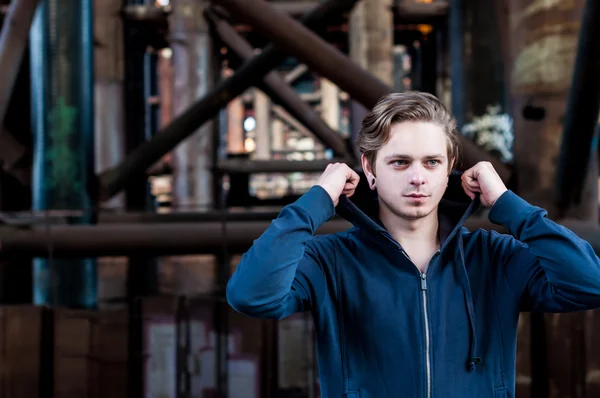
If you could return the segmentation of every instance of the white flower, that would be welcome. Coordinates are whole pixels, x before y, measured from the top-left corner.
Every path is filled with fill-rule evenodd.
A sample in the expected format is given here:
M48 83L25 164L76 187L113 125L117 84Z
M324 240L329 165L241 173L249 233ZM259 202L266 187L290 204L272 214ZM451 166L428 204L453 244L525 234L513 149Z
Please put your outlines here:
M465 136L471 139L480 146L489 151L497 151L504 162L509 162L513 160L512 147L514 139L513 128L513 122L509 114L500 114L501 109L500 105L488 105L485 114L474 118L471 122L464 125L461 132Z

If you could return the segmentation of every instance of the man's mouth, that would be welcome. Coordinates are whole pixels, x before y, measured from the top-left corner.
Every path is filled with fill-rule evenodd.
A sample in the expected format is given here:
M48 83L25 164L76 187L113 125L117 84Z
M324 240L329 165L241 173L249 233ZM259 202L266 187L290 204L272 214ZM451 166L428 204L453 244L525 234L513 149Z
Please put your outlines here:
M429 195L422 194L418 194L414 193L416 194L411 194L405 195L405 196L413 198L424 198L428 196Z

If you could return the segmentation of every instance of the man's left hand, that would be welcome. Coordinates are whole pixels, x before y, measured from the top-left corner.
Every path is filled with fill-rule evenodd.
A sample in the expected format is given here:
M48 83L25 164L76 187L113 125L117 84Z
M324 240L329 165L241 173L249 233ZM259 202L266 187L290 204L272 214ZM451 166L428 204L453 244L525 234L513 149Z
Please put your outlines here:
M475 193L479 192L481 202L485 207L492 207L497 200L507 189L502 180L493 167L491 163L487 162L480 162L463 173L461 178L462 180L462 186L466 194L473 200L475 196Z

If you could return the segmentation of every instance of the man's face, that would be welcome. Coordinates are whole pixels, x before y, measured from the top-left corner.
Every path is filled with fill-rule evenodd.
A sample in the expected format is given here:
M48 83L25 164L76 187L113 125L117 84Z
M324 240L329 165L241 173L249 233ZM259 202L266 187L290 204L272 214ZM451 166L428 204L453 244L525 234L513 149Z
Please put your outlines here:
M447 138L443 130L439 125L428 122L402 122L392 126L390 139L378 152L376 158L376 186L381 205L385 207L395 215L408 220L414 220L428 216L435 211L447 187L449 170L448 148Z

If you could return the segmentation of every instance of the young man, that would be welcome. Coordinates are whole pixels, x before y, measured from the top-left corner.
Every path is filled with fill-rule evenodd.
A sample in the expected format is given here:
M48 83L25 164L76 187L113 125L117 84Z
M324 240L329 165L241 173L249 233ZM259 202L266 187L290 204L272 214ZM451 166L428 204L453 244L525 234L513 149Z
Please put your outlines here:
M327 398L444 397L514 397L517 326L519 311L567 312L600 307L600 262L589 244L547 218L544 210L529 204L507 188L489 163L480 163L461 174L450 172L457 158L457 134L454 120L437 98L428 94L414 92L385 95L364 120L358 141L362 154L362 167L376 197L371 208L359 209L347 198L353 194L360 177L345 164L329 165L316 185L294 203L287 206L243 257L227 287L228 303L238 311L252 316L280 319L300 311L312 311L316 328L322 396ZM462 225L480 204L491 208L488 219L507 228L511 236L480 230L470 232ZM342 233L313 237L315 230L337 212L355 227Z

